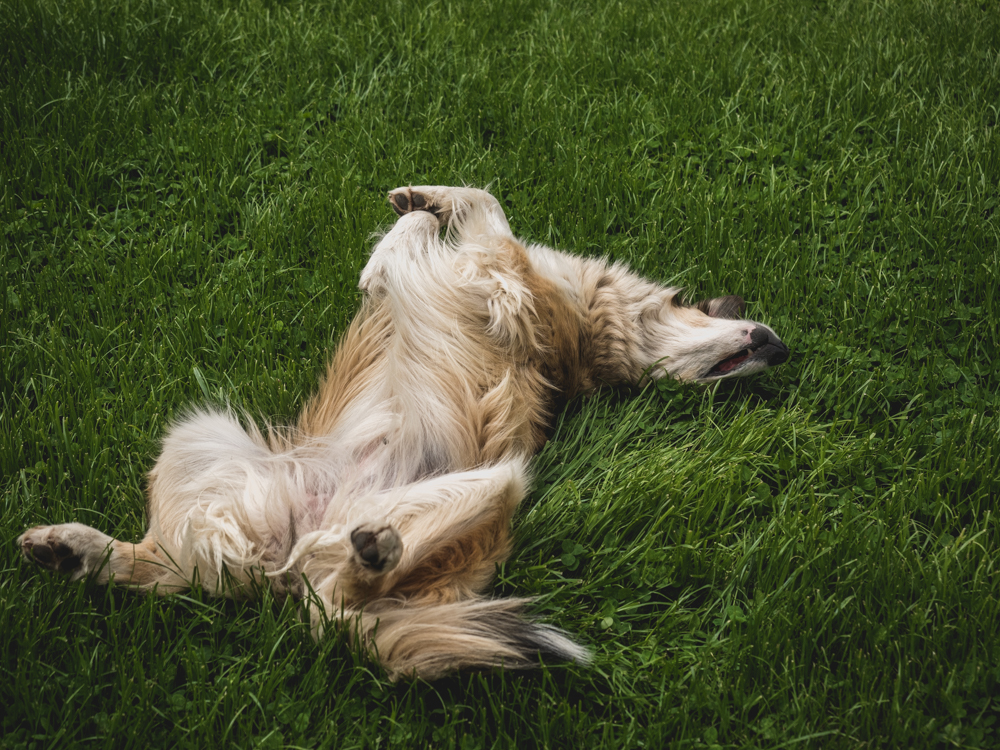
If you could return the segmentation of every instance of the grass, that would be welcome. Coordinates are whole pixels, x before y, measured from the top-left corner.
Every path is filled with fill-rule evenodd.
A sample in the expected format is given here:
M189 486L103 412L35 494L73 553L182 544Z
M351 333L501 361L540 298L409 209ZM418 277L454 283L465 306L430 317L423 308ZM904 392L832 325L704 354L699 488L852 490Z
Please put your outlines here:
M988 747L1000 744L1000 605L998 291L1000 287L1000 17L989 1L738 0L605 2L401 3L388 0L0 0L0 444L3 545L0 578L0 747L603 747ZM762 377L709 391L664 385L634 394L603 393L571 404L536 464L536 487L517 520L517 550L499 571L496 593L538 596L537 611L594 647L593 668L553 666L534 674L463 674L435 683L391 683L340 636L314 644L291 603L214 601L196 593L161 600L55 580L21 563L13 539L30 524L78 520L131 540L144 532L142 483L167 422L193 402L233 402L267 418L289 419L314 386L331 346L359 303L356 281L373 234L392 220L383 194L399 184L491 184L521 236L581 253L609 255L698 296L737 293L793 347L792 360Z

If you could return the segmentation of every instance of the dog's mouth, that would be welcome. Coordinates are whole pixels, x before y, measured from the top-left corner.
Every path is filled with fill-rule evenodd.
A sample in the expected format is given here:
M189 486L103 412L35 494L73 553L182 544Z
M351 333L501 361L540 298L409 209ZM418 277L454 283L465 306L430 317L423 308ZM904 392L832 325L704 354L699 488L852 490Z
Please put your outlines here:
M789 357L789 349L781 342L775 338L758 346L745 348L717 363L702 376L701 380L715 380L736 375L747 374L780 364Z
M748 348L741 351L719 362L708 371L704 377L716 377L726 375L731 373L752 357L754 351Z

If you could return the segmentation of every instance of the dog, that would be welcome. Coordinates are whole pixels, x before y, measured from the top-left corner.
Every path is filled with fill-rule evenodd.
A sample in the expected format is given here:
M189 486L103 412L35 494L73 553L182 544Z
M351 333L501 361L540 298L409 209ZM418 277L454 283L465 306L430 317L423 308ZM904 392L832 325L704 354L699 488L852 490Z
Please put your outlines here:
M377 243L360 278L364 302L333 355L324 380L294 427L261 429L226 410L191 412L169 428L148 481L148 533L134 545L78 523L33 527L17 540L25 559L66 575L165 595L199 585L214 595L247 596L263 587L301 598L317 632L332 618L348 628L390 675L432 679L460 668L527 668L547 659L587 663L589 653L562 631L524 616L525 599L489 599L481 594L511 549L510 523L529 486L529 460L542 446L557 410L566 400L604 386L632 385L665 376L702 384L755 373L785 361L789 350L768 326L738 318L744 301L732 295L685 306L676 288L662 288L607 260L582 258L515 239L500 203L486 191L465 187L402 187L388 193L398 220Z

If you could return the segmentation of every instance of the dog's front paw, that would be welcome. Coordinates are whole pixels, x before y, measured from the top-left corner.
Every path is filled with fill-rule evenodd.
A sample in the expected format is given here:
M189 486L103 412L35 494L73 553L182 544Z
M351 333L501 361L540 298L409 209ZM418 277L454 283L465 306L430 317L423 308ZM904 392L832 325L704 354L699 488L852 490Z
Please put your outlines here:
M380 574L389 572L399 563L402 553L403 547L400 535L392 526L376 524L362 524L353 530L350 536L356 562L367 570Z
M95 529L78 523L55 525L30 528L16 540L23 556L28 560L45 569L66 574L71 574L73 578L80 578L100 566L107 555L108 548L113 540Z
M425 187L400 187L389 192L388 198L393 209L400 217L415 211L423 211L431 214L437 218L439 225L444 225L449 220L453 209L449 194L451 188L431 186Z
M393 209L400 217L413 211L422 210L437 215L438 209L427 196L417 189L409 187L400 187L389 192L388 197Z

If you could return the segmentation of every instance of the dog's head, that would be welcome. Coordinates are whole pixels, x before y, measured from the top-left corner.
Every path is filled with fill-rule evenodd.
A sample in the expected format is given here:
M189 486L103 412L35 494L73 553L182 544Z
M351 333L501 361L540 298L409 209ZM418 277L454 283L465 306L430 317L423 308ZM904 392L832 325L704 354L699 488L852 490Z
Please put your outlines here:
M750 375L782 363L788 359L789 349L767 325L739 318L745 306L743 299L736 295L704 300L694 305L683 305L676 296L664 314L670 319L669 325L659 331L670 340L662 341L657 348L670 353L661 365L666 373L680 380L708 384L730 378Z

